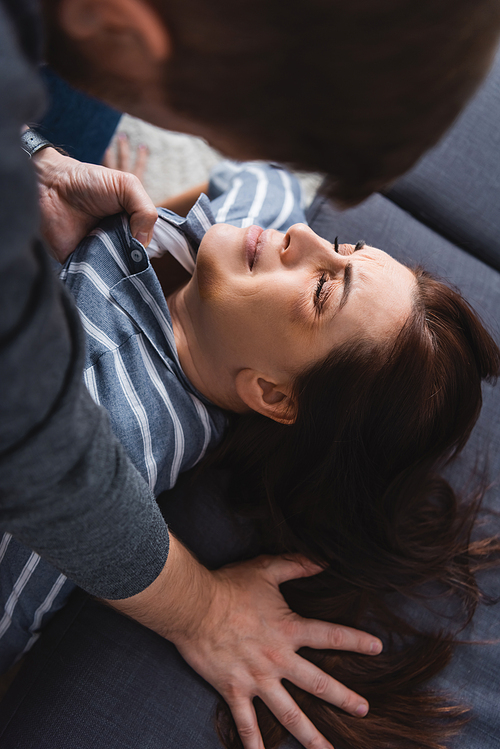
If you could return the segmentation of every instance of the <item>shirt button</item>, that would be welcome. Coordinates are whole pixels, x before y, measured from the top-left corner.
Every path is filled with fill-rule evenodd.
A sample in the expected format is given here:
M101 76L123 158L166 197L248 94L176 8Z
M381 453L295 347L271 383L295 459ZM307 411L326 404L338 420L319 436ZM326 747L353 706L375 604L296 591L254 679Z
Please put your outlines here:
M143 260L143 256L142 252L136 249L135 249L131 251L131 257L134 262L138 263L142 261Z

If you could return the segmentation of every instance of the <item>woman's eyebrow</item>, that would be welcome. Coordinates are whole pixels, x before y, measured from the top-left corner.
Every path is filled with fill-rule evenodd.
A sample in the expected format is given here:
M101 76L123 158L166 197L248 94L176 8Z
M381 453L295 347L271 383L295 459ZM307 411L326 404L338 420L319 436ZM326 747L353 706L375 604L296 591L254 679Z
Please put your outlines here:
M339 310L344 307L348 299L349 293L351 289L352 273L352 265L349 261L344 268L344 274L343 281L344 283L342 296L339 305Z

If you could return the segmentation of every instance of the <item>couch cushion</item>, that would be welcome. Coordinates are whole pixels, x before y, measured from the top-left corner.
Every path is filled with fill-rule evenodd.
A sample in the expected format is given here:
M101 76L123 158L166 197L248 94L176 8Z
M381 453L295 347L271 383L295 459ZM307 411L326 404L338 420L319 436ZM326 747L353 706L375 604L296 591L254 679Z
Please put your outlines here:
M340 212L325 198L317 197L308 212L308 222L317 233L332 242L338 234L340 242L354 243L361 239L371 245L386 251L398 260L409 265L421 264L426 269L457 286L471 303L500 341L500 323L498 311L500 299L500 274L441 235L384 196L375 194L358 207ZM500 264L500 246L496 260Z
M412 170L395 184L387 194L391 200L417 217L423 222L496 268L500 269L500 50L492 69L486 81L452 128L437 146L425 155Z

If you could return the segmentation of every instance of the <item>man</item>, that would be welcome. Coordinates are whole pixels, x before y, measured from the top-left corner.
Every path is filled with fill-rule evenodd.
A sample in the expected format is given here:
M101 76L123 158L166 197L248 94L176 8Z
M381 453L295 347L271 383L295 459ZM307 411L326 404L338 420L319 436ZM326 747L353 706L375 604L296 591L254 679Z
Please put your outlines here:
M2 144L0 150L1 227L1 325L0 477L2 526L86 589L175 643L190 664L219 690L230 706L245 747L262 747L251 701L258 694L305 747L329 746L290 698L275 699L276 688L284 677L354 714L365 714L366 701L304 662L295 652L303 646L377 652L377 641L371 636L319 622L302 620L287 609L277 587L284 580L319 571L304 560L266 559L212 573L199 564L175 538L170 537L150 493L111 434L106 415L93 404L81 383L82 334L73 306L52 276L40 243L33 174L28 159L17 147L21 126L37 117L43 104L35 69L39 39L36 16L24 4L4 3L1 8ZM327 190L346 205L358 201L405 171L443 133L486 72L500 27L498 2L406 2L393 0L350 3L316 1L280 3L191 0L64 0L44 3L48 60L69 80L125 110L161 126L200 134L230 156L270 158L328 174ZM76 163L45 147L32 157L39 177L41 230L56 257L65 257L101 216L124 209L130 214L132 233L147 245L156 215L146 195L130 177Z

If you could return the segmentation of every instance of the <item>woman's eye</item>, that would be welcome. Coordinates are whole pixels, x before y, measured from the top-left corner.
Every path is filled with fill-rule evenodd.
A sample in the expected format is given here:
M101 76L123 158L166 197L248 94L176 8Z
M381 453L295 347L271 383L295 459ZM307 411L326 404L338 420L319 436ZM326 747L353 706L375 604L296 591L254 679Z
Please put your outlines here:
M328 279L327 273L323 273L319 279L316 287L315 294L315 305L321 309L322 304L324 301L324 288L325 284Z

